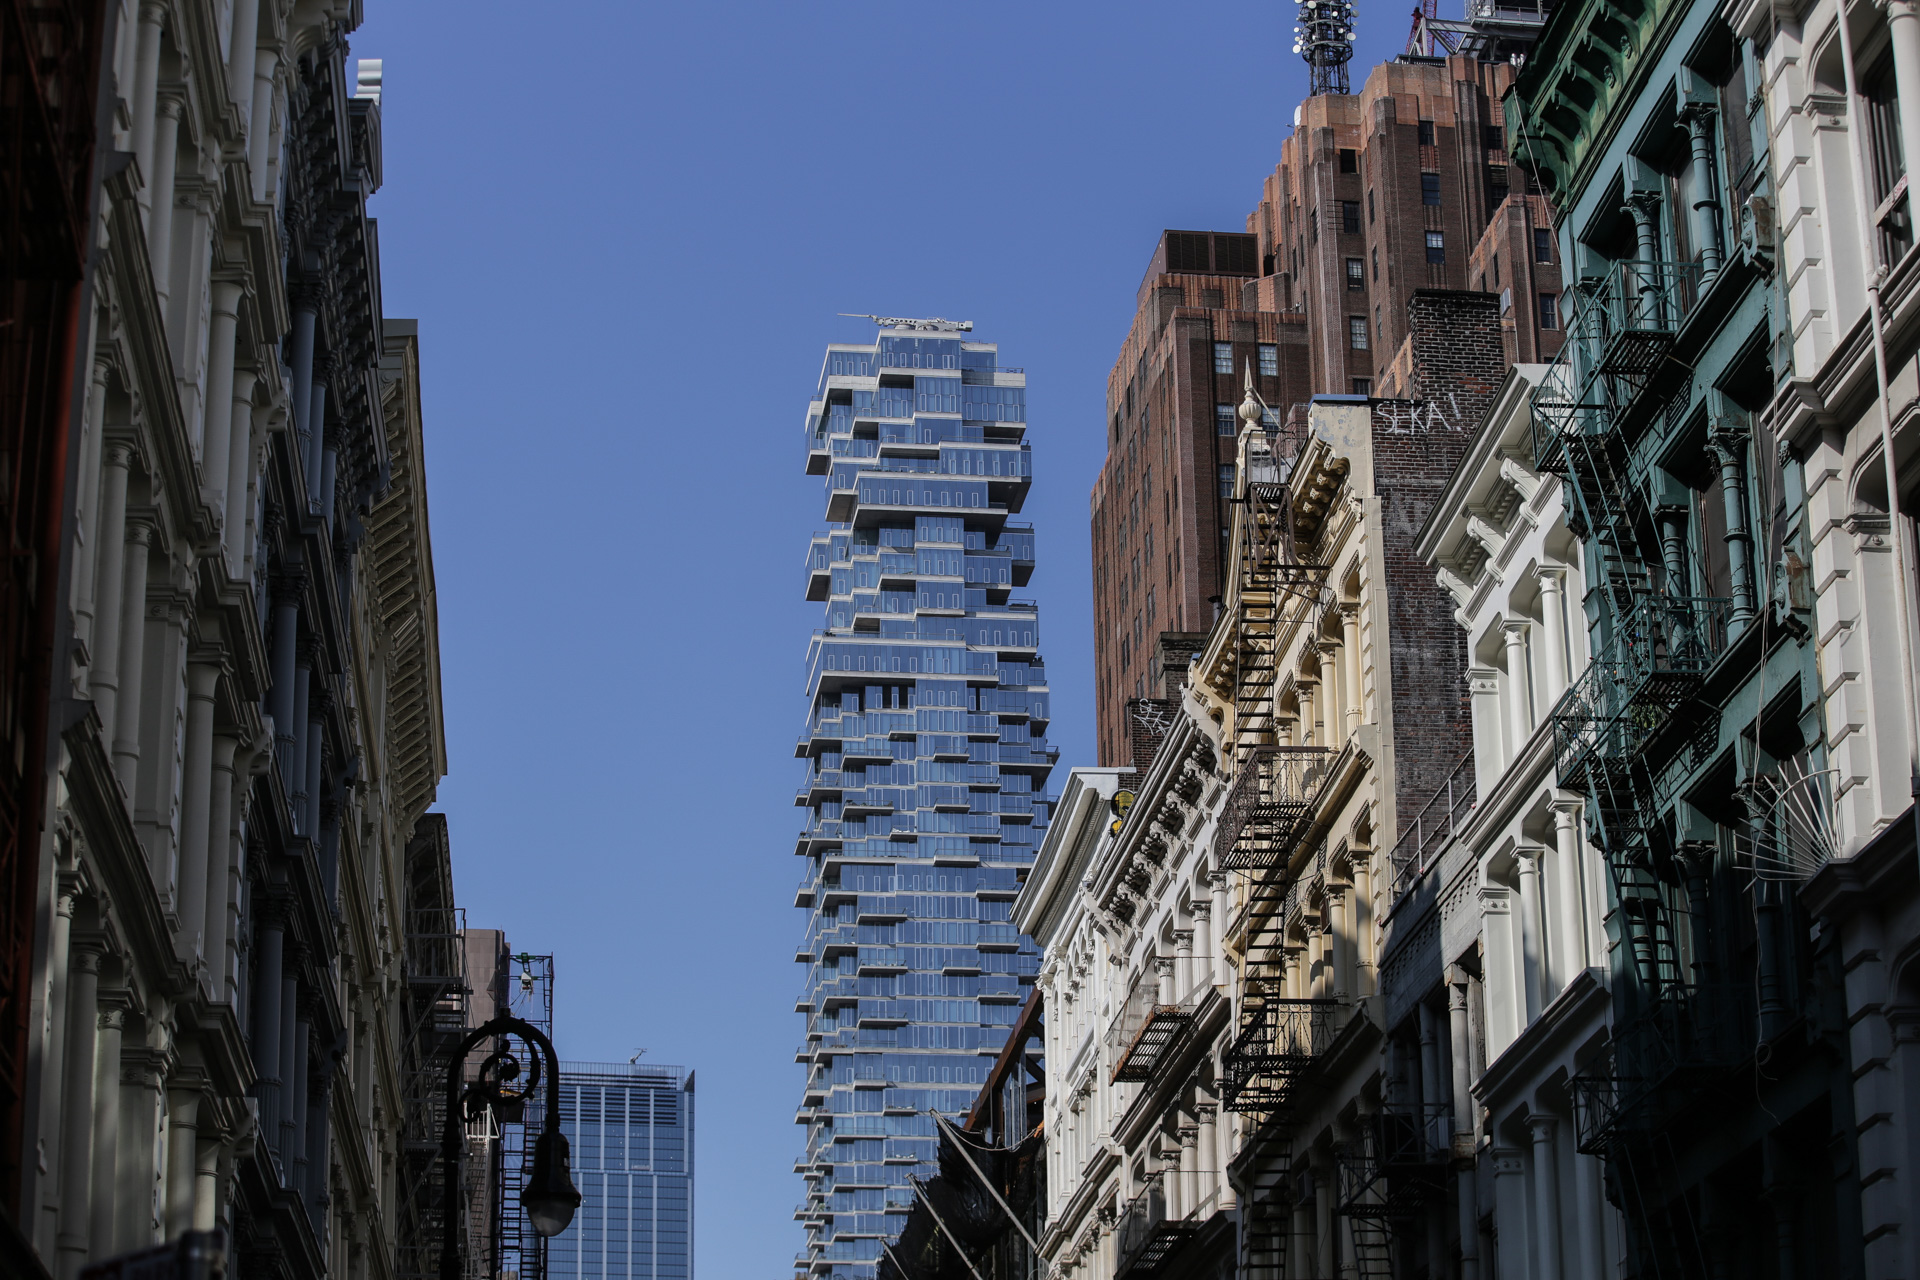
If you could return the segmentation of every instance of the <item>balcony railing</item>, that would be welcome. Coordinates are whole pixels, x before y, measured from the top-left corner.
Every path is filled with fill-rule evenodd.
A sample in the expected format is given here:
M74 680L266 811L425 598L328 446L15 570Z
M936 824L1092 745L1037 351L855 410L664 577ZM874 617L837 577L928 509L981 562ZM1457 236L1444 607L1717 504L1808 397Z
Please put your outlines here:
M1558 457L1561 442L1568 436L1603 434L1618 427L1617 415L1643 390L1666 356L1667 349L1700 300L1702 265L1691 262L1625 260L1614 263L1605 278L1579 289L1563 348L1532 395L1535 460L1541 469L1562 474L1566 463Z
M1391 1106L1357 1119L1355 1139L1336 1149L1340 1175L1339 1213L1350 1218L1395 1219L1416 1216L1425 1206L1445 1201L1452 1136L1451 1106L1419 1104L1411 1106Z
M1227 797L1215 839L1216 864L1231 871L1280 865L1290 854L1304 828L1315 797L1325 781L1332 752L1326 747L1269 747L1257 749L1242 766Z
M1144 1279L1159 1274L1184 1243L1196 1233L1197 1227L1189 1220L1169 1219L1164 1185L1166 1174L1156 1173L1149 1178L1141 1191L1127 1204L1119 1223L1118 1258L1115 1280Z
M1389 857L1394 877L1392 896L1395 901L1435 864L1477 805L1477 778L1473 754L1469 752L1455 767L1442 787L1436 791L1399 837Z
M1179 995L1162 989L1157 975L1150 967L1138 971L1121 1011L1110 1023L1107 1038L1114 1065L1110 1078L1115 1082L1142 1082L1149 1081L1193 1025L1193 1005L1179 1002Z
M1753 990L1744 982L1673 985L1655 994L1642 1011L1616 1026L1610 1051L1598 1062L1567 1081L1574 1103L1578 1149L1589 1154L1603 1154L1618 1140L1654 1134L1717 1077L1746 1058L1757 1038Z
M1226 1056L1227 1079L1224 1099L1229 1111L1276 1111L1288 1105L1298 1081L1327 1050L1342 1025L1346 1004L1332 999L1286 999L1249 994L1243 1005L1238 1033Z

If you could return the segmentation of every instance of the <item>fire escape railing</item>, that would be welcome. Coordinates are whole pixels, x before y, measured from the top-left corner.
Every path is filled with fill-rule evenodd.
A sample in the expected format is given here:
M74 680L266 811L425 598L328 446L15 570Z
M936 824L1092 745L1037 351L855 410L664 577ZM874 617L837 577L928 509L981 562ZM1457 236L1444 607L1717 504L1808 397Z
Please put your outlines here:
M1226 1072L1224 1099L1227 1109L1238 1113L1283 1110L1293 1097L1296 1084L1324 1054L1343 1024L1347 1003L1331 999L1290 999L1249 992L1244 998L1236 1037L1224 1057Z
M1284 866L1306 828L1313 803L1327 777L1332 752L1326 747L1260 746L1245 754L1226 800L1215 832L1215 864L1226 870L1248 870Z
M1396 902L1435 864L1477 806L1477 779L1474 756L1470 751L1455 766L1446 780L1400 834L1388 857L1393 876L1391 901Z
M1194 1022L1194 1007L1187 992L1174 993L1163 989L1158 975L1151 968L1143 968L1136 976L1121 1011L1108 1026L1107 1041L1113 1064L1110 1079L1115 1082L1147 1082L1171 1055Z
M1160 1171L1150 1176L1141 1190L1128 1202L1119 1219L1116 1280L1144 1279L1159 1274L1184 1243L1196 1233L1198 1227L1192 1221L1168 1217L1165 1189L1166 1172Z

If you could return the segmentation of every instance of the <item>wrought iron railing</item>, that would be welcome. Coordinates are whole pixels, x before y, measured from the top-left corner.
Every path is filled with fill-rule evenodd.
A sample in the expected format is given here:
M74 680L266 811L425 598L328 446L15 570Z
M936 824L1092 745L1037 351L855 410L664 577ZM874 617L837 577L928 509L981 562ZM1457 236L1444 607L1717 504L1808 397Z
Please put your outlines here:
M1333 752L1325 747L1260 747L1245 759L1225 802L1215 838L1216 865L1241 870L1277 865L1290 854L1301 832L1315 796L1325 781Z
M1370 1115L1357 1117L1355 1137L1338 1151L1341 1181L1338 1211L1347 1217L1376 1219L1410 1217L1426 1205L1445 1198L1447 1161L1451 1158L1452 1110L1445 1103L1390 1106Z
M1224 1060L1227 1070L1225 1100L1229 1111L1267 1111L1281 1109L1290 1101L1297 1080L1325 1053L1342 1025L1346 1003L1329 999L1287 999L1249 993L1245 998L1238 1033Z
M1443 786L1437 790L1401 834L1389 855L1393 876L1392 898L1395 902L1436 862L1477 805L1477 780L1474 757L1470 751L1454 767Z
M1151 968L1143 968L1137 973L1121 1010L1108 1026L1107 1041L1113 1066L1110 1078L1116 1082L1146 1082L1163 1062L1193 1022L1193 1005L1187 1001L1188 992L1163 991L1157 973Z
M1710 982L1671 986L1652 995L1646 1007L1616 1026L1608 1054L1567 1082L1574 1104L1578 1149L1589 1154L1604 1154L1618 1140L1652 1133L1687 1105L1721 1073L1745 1060L1757 1038L1753 990L1744 983Z
M1115 1275L1120 1280L1130 1277L1146 1277L1155 1275L1197 1228L1190 1222L1169 1217L1165 1183L1165 1171L1150 1175L1143 1187L1127 1204L1118 1223L1118 1262Z

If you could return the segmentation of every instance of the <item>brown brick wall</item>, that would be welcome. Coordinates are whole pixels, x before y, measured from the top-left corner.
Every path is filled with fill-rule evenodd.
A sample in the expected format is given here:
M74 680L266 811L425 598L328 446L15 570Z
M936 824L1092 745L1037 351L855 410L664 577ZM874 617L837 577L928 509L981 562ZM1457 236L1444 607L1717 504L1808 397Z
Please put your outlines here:
M1417 535L1489 407L1506 371L1496 297L1479 292L1420 290L1409 299L1407 314L1412 373L1411 399L1375 401L1373 409L1375 487L1382 504L1383 542L1381 552L1388 606L1397 822L1401 829L1441 785L1471 745L1467 639L1453 617L1455 603L1415 551Z

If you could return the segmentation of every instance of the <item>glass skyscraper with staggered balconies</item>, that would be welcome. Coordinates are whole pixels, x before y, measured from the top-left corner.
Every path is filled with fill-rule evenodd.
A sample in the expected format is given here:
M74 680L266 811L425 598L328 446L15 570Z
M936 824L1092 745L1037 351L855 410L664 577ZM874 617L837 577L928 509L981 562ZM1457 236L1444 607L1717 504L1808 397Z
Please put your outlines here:
M913 1204L910 1176L931 1177L938 1142L931 1110L953 1116L969 1107L1031 986L1039 955L1009 922L1011 905L1051 816L1046 780L1057 754L1047 746L1048 699L1035 604L1012 597L1034 570L1033 529L1015 522L1031 480L1023 371L999 366L995 345L969 341L941 321L883 329L873 345L831 345L805 424L808 474L823 476L828 531L814 536L807 558L807 599L823 602L825 626L812 639L807 668L808 720L795 752L808 763L796 801L807 813L796 851L806 862L795 904L812 912L796 959L805 964L806 1039L795 1056L808 1070L798 1121L806 1125L806 1147L796 1165L807 1187L797 1215L807 1229L796 1277L868 1277Z

